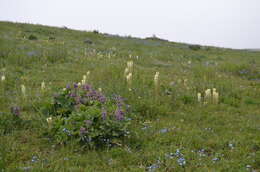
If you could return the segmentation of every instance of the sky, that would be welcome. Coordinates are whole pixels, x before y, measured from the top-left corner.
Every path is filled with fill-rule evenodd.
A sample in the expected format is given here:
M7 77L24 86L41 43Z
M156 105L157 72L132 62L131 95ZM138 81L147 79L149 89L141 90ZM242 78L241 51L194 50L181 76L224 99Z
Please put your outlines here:
M85 30L89 31L94 30L98 30L103 33L118 34L122 36L129 36L145 38L153 35L170 41L233 48L260 48L260 0L91 0L12 0L0 0L0 21L6 21L21 22L54 26L65 26L74 29Z

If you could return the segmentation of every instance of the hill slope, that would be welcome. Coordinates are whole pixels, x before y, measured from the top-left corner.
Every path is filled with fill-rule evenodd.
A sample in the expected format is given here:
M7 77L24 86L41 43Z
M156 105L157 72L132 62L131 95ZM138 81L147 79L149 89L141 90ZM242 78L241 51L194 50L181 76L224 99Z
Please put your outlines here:
M156 38L142 39L127 37L123 37L95 32L88 32L37 25L4 22L0 22L0 75L2 79L0 83L0 168L10 171L24 170L41 171L143 171L147 170L172 171L217 171L226 170L231 171L260 170L260 73L260 52L252 52L211 47L199 47L170 42ZM52 138L47 137L43 134L48 128L46 117L41 112L43 106L52 100L53 95L69 83L80 82L87 71L91 72L86 81L95 88L102 88L102 92L108 97L115 94L121 95L130 106L130 110L134 116L132 120L131 129L134 138L123 144L107 149L87 150L76 144L70 143L64 145L56 144ZM127 85L124 73L127 61L133 61L133 76L131 85ZM205 90L214 88L219 92L218 103L214 103L212 99L206 99L204 94ZM10 112L10 108L19 108L19 117L7 117ZM156 91L154 83L154 74L159 71L159 87ZM26 87L25 97L21 90L21 84ZM202 93L202 101L198 102L197 93ZM41 91L41 84L44 80L46 89ZM12 118L18 118L24 122L19 126L17 120Z

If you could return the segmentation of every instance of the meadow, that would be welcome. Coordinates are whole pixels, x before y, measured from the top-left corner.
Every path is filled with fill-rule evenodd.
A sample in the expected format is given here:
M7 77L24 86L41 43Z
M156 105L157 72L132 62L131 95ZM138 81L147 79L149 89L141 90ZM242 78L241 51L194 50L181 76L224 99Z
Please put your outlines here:
M160 39L155 36L144 39L100 33L96 31L77 31L65 27L61 28L19 23L0 22L0 152L0 171L96 171L236 171L260 171L260 52L184 44ZM128 118L128 131L129 135L125 138L113 142L112 146L102 146L86 147L72 139L64 142L58 142L48 134L52 119L56 118L51 112L45 113L46 106L52 105L57 93L68 90L68 86L72 87L84 85L88 84L108 99L116 95L120 95L127 106ZM112 125L117 127L117 121ZM119 126L115 131L121 131ZM111 103L111 107L118 108Z

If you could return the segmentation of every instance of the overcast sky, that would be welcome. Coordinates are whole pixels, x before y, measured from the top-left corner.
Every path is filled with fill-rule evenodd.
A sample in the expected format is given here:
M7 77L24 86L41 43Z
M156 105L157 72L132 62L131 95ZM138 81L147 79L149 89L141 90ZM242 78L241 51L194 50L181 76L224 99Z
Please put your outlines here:
M28 23L41 24L55 26L66 26L70 28L84 30L98 30L101 32L123 35L121 36L130 35L136 37L146 37L154 35L162 38L177 42L183 42L196 44L211 45L234 48L260 48L260 0L91 0L0 0L0 20L5 21L28 22Z

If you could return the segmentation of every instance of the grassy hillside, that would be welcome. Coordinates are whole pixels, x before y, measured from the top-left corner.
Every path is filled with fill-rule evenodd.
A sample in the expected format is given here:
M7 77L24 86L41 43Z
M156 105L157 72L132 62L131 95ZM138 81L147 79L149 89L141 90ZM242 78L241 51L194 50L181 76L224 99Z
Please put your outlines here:
M209 47L199 47L162 40L154 37L145 39L118 36L93 32L78 31L69 29L17 23L0 22L0 160L0 168L10 171L125 171L247 171L260 170L260 52L255 52ZM111 147L91 149L85 148L73 141L58 145L51 137L44 135L49 126L46 120L47 116L42 111L43 107L53 100L53 96L68 84L79 83L89 70L87 83L96 89L100 88L105 96L121 95L129 106L131 114L130 137L124 142ZM124 73L128 61L133 61L132 84L127 84ZM218 103L205 97L205 90L215 88L219 94ZM159 82L156 88L154 81L154 74L159 71ZM201 103L198 100L197 93L202 93ZM45 82L45 89L41 89L41 82ZM21 90L21 84L25 86L25 94Z

